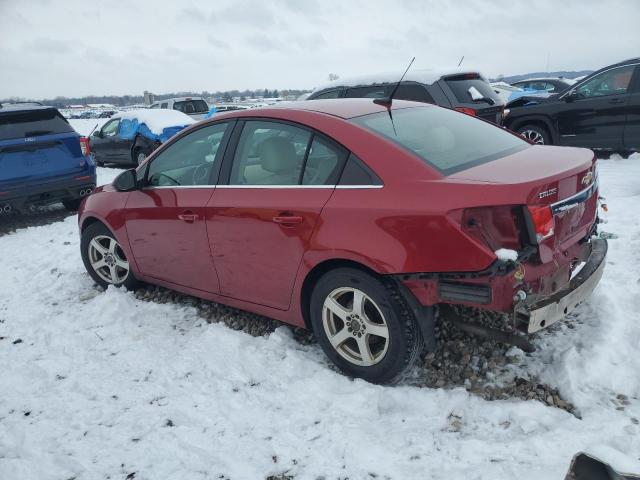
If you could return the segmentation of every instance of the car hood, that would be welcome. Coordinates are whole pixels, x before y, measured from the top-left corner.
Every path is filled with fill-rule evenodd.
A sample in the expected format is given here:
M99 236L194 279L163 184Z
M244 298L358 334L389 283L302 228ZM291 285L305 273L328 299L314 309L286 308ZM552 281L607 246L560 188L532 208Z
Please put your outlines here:
M527 106L548 103L557 99L559 95L557 94L540 93L538 94L530 94L521 96L507 103L506 108L511 108L523 106Z

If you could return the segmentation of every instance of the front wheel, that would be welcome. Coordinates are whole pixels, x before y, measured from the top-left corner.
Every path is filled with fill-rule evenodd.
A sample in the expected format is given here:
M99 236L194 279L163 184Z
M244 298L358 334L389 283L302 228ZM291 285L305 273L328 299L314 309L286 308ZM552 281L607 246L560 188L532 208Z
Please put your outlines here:
M370 274L351 268L340 268L327 273L318 282L313 291L311 299L311 321L314 332L321 347L330 360L349 376L358 377L373 383L392 383L398 381L414 362L420 352L422 341L416 320L395 287Z
M548 145L552 144L550 136L548 132L544 128L537 125L530 124L519 128L518 131L519 134L526 139L531 142L538 145Z
M124 286L128 289L135 289L139 284L132 272L124 251L111 231L101 223L95 223L83 230L81 238L81 254L86 270L97 284L106 289L109 285Z

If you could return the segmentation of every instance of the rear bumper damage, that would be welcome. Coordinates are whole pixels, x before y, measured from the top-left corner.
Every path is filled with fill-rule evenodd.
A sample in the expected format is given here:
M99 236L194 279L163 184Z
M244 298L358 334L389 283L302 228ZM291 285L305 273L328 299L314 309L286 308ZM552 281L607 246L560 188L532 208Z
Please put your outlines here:
M590 242L591 252L583 267L571 280L567 289L560 291L550 297L531 302L524 301L516 304L515 309L516 327L528 333L534 333L555 323L563 318L590 296L602 277L605 265L605 260L608 248L607 241L603 239L594 239Z

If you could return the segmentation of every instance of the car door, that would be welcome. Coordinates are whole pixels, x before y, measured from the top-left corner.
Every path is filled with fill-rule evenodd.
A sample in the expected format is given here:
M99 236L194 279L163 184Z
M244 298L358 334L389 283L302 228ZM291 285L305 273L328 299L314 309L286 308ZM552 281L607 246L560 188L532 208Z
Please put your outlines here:
M623 143L623 135L626 119L630 84L635 67L631 65L610 68L586 80L562 96L559 100L565 102L557 114L557 121L561 144L595 148L620 148Z
M139 269L144 275L178 285L213 293L219 292L218 280L207 237L205 217L205 208L213 193L231 122L222 122L204 126L176 140L150 161L140 189L130 193L125 207L125 221L130 244Z
M625 129L623 139L624 148L636 150L640 150L640 65L636 65L635 75L629 96L627 115Z
M235 149L226 156L222 177L227 185L218 185L207 207L207 228L222 295L283 310L289 309L296 273L322 209L332 194L346 156L346 151L318 133L297 125L271 120L250 120L238 124L234 137Z
M114 143L117 138L118 129L120 121L119 119L113 119L106 122L101 129L94 131L90 138L90 146L96 160L100 162L109 162L113 161L114 153Z

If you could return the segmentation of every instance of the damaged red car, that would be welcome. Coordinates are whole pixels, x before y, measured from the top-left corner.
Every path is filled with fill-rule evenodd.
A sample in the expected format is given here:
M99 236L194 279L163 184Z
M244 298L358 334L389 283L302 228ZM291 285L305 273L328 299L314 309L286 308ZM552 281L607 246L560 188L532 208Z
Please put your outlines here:
M101 187L83 201L79 215L82 260L96 283L134 288L141 282L151 283L312 329L326 355L346 374L381 383L398 380L424 348L435 348L434 327L446 305L463 305L507 313L523 337L561 319L591 294L604 271L607 241L596 238L598 183L594 153L586 149L532 145L518 136L481 120L439 106L403 101L385 105L368 99L310 101L222 114L188 128L158 149L139 168L123 172L112 184Z

